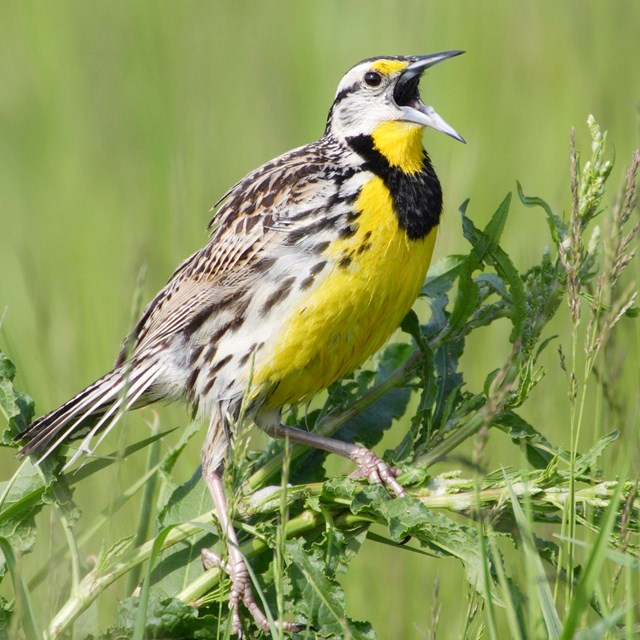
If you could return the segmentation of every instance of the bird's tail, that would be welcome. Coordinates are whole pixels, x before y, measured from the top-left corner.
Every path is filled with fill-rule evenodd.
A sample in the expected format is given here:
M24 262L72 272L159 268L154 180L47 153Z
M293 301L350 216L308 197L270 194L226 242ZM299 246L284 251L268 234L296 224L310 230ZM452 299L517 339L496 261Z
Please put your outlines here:
M26 443L20 451L20 455L41 454L39 460L42 461L61 445L70 441L83 438L78 451L66 465L72 464L83 452L90 452L89 443L98 432L103 432L96 445L97 446L127 410L147 404L148 400L144 396L161 372L157 362L152 359L146 359L134 364L130 362L117 367L77 394L58 408L38 419L16 437Z

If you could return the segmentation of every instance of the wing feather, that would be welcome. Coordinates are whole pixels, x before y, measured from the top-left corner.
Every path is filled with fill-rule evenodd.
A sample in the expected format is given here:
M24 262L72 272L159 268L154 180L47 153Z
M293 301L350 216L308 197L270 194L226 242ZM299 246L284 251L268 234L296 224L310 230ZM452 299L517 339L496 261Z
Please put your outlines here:
M272 257L277 257L288 238L296 240L296 231L305 231L327 216L342 183L333 179L339 170L334 160L345 152L322 139L314 143L295 149L255 170L231 188L214 207L219 207L210 224L211 234L208 244L182 263L167 284L149 304L126 344L133 342L133 354L153 348L187 328L201 314L213 311L248 282L260 267L261 259L267 265ZM127 357L124 346L118 358L119 364Z

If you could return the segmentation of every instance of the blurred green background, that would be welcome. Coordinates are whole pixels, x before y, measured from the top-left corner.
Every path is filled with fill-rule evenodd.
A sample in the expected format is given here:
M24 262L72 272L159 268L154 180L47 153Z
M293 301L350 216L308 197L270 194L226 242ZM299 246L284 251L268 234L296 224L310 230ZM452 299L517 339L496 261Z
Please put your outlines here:
M592 112L608 133L617 161L612 184L619 185L623 168L639 142L640 74L637 69L640 3L631 0L515 3L510 0L483 2L292 0L281 2L237 2L45 1L3 0L0 16L0 309L2 316L0 346L19 366L18 387L34 396L38 414L52 408L109 368L132 321L136 283L144 270L144 300L150 299L180 261L204 243L211 204L248 171L276 155L320 136L341 74L361 58L383 54L423 54L454 48L468 53L429 72L422 84L422 96L468 140L466 146L429 130L424 138L444 187L447 206L436 256L466 250L456 209L464 199L471 196L470 216L482 225L518 178L527 193L545 197L559 213L569 207L569 131L577 127L579 146L587 148L586 116ZM463 623L465 579L456 561L434 561L368 543L343 581L352 617L372 620L381 638L425 638L429 636L434 579L438 577L443 612L439 637L457 637ZM554 352L546 359L552 373L536 391L524 415L556 442L568 444L566 386L555 384L559 370ZM548 243L542 214L515 203L502 244L521 268L534 262ZM500 365L509 348L506 323L481 333L470 345L464 368L468 384L476 389L488 371ZM144 455L108 471L78 489L76 499L88 520L142 469ZM66 563L53 564L48 594L39 604L43 621L49 617L67 587ZM100 542L108 544L127 534L139 507L131 503L110 525ZM61 536L44 513L33 567L46 558ZM633 395L638 389L637 332L628 332L628 386ZM500 438L492 437L488 450L493 466L512 455ZM163 428L187 423L184 408L161 409ZM98 614L106 624L121 593L117 583ZM145 415L129 418L130 440L143 436ZM180 475L187 479L198 464L199 452L195 444ZM18 466L11 452L1 451L3 480ZM629 446L637 446L636 415L623 428ZM404 426L398 424L390 438L399 440ZM82 551L97 554L100 545Z

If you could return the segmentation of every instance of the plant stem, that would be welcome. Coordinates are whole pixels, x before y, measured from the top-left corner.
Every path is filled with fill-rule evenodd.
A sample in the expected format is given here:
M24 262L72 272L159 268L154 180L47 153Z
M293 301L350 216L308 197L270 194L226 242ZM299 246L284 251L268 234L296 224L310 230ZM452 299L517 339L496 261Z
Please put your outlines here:
M118 578L149 557L155 540L150 540L139 547L124 553L121 557L107 560L103 563L99 563L95 569L86 575L75 592L58 612L50 624L47 637L51 640L58 638L65 633L78 616L99 596L101 592ZM169 533L162 547L164 549L196 533L200 530L198 523L208 521L212 515L208 512L188 523L178 525Z
M152 551L154 540L150 540L136 549L125 551L101 564L84 578L76 591L60 610L51 623L47 637L51 640L61 637L70 627L74 620L114 581L147 559ZM438 478L437 493L421 494L418 490L413 495L427 507L433 509L444 509L470 516L476 504L508 505L509 491L502 485L483 489L477 492L473 490L473 480ZM511 480L512 490L517 496L528 495L533 507L548 515L549 507L557 511L565 508L572 492L566 487L562 490L556 485L550 488L540 487L534 477L528 480ZM325 498L327 510L331 510L336 527L350 528L383 521L370 514L353 514L348 511L349 502L347 498ZM307 510L287 522L282 535L287 539L304 534L325 525L325 516L315 511ZM194 604L220 580L219 569L210 569L186 586L176 597L188 603ZM574 499L579 503L605 508L610 500L614 483L603 483L574 492ZM178 525L170 531L161 548L165 549L201 531L201 523L206 523L212 518L209 511L187 523ZM242 554L249 560L267 551L269 547L265 540L253 537L241 545ZM322 484L315 483L299 487L294 493L287 487L287 502L299 499L303 488L308 494L316 495L322 493ZM278 489L273 493L269 505L274 513L282 507L277 495ZM252 512L250 499L245 498L239 506L239 511ZM630 508L636 509L640 508L640 499L635 499ZM624 489L625 495L633 489L631 482Z
M137 529L134 541L134 546L137 547L143 544L149 533L151 523L153 516L153 507L156 503L154 497L158 481L158 473L152 473L145 484L141 503ZM157 467L159 463L160 455L160 441L156 440L151 445L149 449L146 464L146 472ZM139 566L135 566L129 574L126 593L129 594L133 592L139 582L140 570ZM153 425L153 434L156 435L159 431L159 422L156 420Z

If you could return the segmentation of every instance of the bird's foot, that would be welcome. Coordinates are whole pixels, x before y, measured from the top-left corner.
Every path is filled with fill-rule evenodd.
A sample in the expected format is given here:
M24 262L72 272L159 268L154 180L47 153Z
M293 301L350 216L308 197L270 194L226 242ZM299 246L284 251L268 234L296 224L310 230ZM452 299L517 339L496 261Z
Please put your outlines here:
M243 635L243 630L239 612L240 602L244 605L251 615L258 626L264 631L268 631L270 627L268 618L256 602L252 592L250 575L244 558L231 553L229 562L225 562L211 550L204 548L201 553L202 563L206 570L216 567L226 572L231 579L232 587L229 597L229 605L232 616L232 632L240 639ZM282 628L285 632L294 633L300 631L301 627L293 622L275 620L275 628Z
M397 468L389 466L385 461L380 458L372 451L363 447L358 447L356 451L349 456L358 466L357 470L352 473L350 477L359 478L366 478L372 483L383 484L393 491L396 496L401 497L407 494L402 486L397 482L396 477L399 472Z

